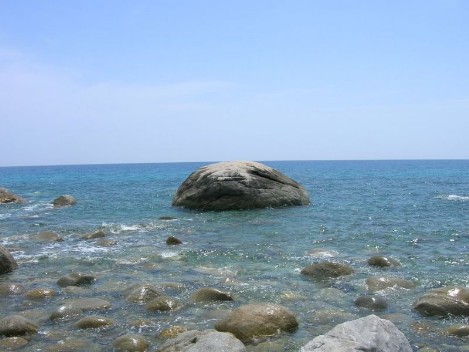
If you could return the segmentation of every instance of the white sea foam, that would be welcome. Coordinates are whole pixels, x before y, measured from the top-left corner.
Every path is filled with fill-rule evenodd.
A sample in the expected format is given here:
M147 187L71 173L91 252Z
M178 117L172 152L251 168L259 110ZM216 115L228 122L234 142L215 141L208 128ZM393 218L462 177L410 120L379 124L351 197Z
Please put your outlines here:
M444 198L451 201L469 201L469 196L463 196L452 194L447 196Z

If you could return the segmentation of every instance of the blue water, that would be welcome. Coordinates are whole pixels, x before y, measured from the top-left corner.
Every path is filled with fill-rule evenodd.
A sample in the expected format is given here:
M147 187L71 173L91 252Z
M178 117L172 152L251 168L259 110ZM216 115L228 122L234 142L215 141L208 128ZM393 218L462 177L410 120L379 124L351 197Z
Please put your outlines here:
M30 301L24 296L0 297L1 316L20 312L40 323L41 329L24 350L36 351L62 341L50 331L64 331L67 338L85 341L90 351L108 351L112 340L126 332L139 333L150 339L153 352L161 342L156 335L169 326L180 325L190 329L212 328L216 320L241 304L266 301L282 304L295 313L300 324L299 331L247 348L251 351L295 351L315 336L326 332L338 323L374 313L391 320L405 333L415 350L426 346L446 351L466 350L469 340L441 335L448 325L467 322L467 318L459 317L440 319L422 317L411 309L413 301L428 289L449 285L469 286L469 160L458 161L332 161L264 162L303 184L310 194L312 204L304 207L221 212L196 212L171 207L171 200L179 184L202 163L22 167L0 168L0 185L23 197L27 203L20 205L0 205L0 244L9 248L19 264L19 269L10 274L0 276L0 282L20 282L28 289L45 287L57 289L57 296L41 302ZM99 279L83 295L109 299L114 307L103 314L116 320L115 328L100 332L79 330L73 327L75 320L51 323L46 317L71 295L57 288L56 279L72 271L95 274ZM134 283L150 283L163 286L170 282L179 284L171 295L186 304L180 311L162 314L150 313L141 306L124 302L121 291ZM390 289L377 293L388 299L389 307L386 311L374 312L354 306L353 302L358 295L366 293L365 278L377 275L395 276L415 281L417 288L409 290ZM357 273L349 277L326 283L318 283L304 278L299 272L303 267L322 260L333 260L351 265ZM199 305L191 304L189 297L194 290L206 286L216 287L235 296L235 303ZM388 255L398 260L403 266L387 270L369 267L365 261L374 254ZM117 242L114 246L104 247L93 241L81 240L80 236L101 228L105 230L108 238ZM60 194L71 194L79 201L75 207L55 209L49 203ZM46 230L55 232L64 238L63 242L34 241L34 235ZM182 246L166 246L165 241L170 234L184 241ZM143 318L150 323L137 327L130 322ZM163 216L175 217L170 221L159 220Z

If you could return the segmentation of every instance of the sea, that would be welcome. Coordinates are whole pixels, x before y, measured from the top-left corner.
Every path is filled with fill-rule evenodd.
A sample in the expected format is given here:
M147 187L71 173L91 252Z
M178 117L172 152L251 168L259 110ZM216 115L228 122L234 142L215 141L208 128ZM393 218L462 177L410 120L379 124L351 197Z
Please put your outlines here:
M0 296L0 318L13 314L20 314L37 323L41 328L20 351L112 351L112 341L124 334L140 334L150 342L149 351L155 351L164 341L160 334L170 327L179 326L189 330L210 329L233 309L248 303L268 302L283 305L295 315L299 323L297 331L247 345L248 351L295 351L315 337L325 333L339 323L374 314L393 322L407 337L414 351L469 351L469 338L449 336L444 332L452 325L469 323L467 317L451 316L444 318L422 316L412 308L415 300L430 289L447 286L469 287L469 160L388 160L384 161L267 161L263 162L297 181L308 190L311 200L311 205L238 211L204 212L172 207L172 199L178 187L192 171L208 163L176 163L11 167L0 167L0 185L25 199L25 204L0 204L0 245L7 247L20 266L12 273L0 275L0 283L19 283L28 291L38 288L54 289L55 296L40 300L29 299L26 295ZM114 326L102 329L77 329L74 323L83 316L51 321L49 315L66 301L77 297L98 298L111 301L112 307L104 311L88 313L113 318ZM149 311L142 305L124 300L124 289L136 284L153 284L181 303L181 309L168 312ZM389 302L386 309L376 311L354 305L357 297L369 294L365 279L378 276L403 278L416 284L414 289L392 287L374 293ZM348 264L355 270L355 274L332 280L315 281L299 273L305 266L324 261L330 261ZM57 280L73 271L96 276L95 282L79 291L67 291L57 286ZM231 295L234 302L193 303L190 296L201 287L213 287ZM366 260L375 255L388 256L400 262L401 266L386 269L369 266ZM55 209L50 202L63 193L72 195L78 200L75 206ZM51 230L64 239L60 242L38 240L38 233ZM81 239L83 235L102 229L108 242ZM178 238L183 244L169 247L165 240L170 236Z

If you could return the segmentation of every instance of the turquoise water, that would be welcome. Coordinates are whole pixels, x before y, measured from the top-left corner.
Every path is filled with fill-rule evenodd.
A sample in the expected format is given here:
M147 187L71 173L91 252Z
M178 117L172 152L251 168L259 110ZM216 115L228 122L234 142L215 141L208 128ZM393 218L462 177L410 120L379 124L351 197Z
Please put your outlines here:
M442 319L422 317L410 308L416 298L429 289L449 285L469 286L469 161L303 161L299 162L264 162L305 185L313 204L304 207L204 213L171 208L171 200L179 184L194 170L205 163L24 167L0 168L0 185L25 198L26 205L0 205L0 244L9 248L19 264L19 269L10 274L0 276L0 282L22 283L28 290L40 287L55 288L57 296L43 301L30 301L23 295L0 298L1 316L20 312L40 323L40 331L23 350L34 351L59 343L64 337L86 341L88 350L107 351L113 339L127 332L140 333L150 340L153 352L162 341L155 336L168 326L178 325L191 329L209 329L230 310L242 304L256 302L274 302L284 305L296 315L300 325L296 333L248 347L250 351L295 351L315 336L326 332L338 323L374 313L353 304L356 297L366 293L365 278L378 275L395 276L414 281L418 286L410 290L389 289L378 293L387 299L389 306L385 311L373 312L392 321L406 334L415 351L427 345L443 351L467 351L469 340L442 335L443 328L456 323L467 323L467 318L457 317ZM99 279L79 296L104 298L112 302L112 309L98 314L110 316L116 323L113 328L100 331L80 331L73 326L77 319L51 323L46 317L64 301L77 295L59 290L56 280L72 271L91 273ZM151 283L167 288L169 294L184 303L183 309L170 313L150 313L142 306L125 302L122 296L123 289L135 283ZM329 282L314 282L302 276L299 271L310 263L329 260L350 264L357 272L352 276ZM190 304L190 295L196 289L207 285L234 294L235 303ZM365 261L375 254L388 255L398 260L403 266L386 270L369 267ZM115 246L103 247L96 242L79 239L82 235L103 228L107 238L116 241ZM79 201L73 208L53 209L49 202L62 194L71 194ZM46 230L55 232L64 238L63 242L34 241L34 235ZM181 246L166 246L165 241L171 234L184 242ZM175 217L169 221L159 220L163 216ZM146 324L135 324L135 320L144 320Z

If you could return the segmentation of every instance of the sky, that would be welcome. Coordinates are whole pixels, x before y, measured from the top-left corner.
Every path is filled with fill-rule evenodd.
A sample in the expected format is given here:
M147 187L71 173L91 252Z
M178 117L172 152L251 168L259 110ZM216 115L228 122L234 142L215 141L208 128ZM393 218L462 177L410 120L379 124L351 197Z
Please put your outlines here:
M0 166L163 162L255 160L469 159L469 0L291 0L124 0L0 0Z

